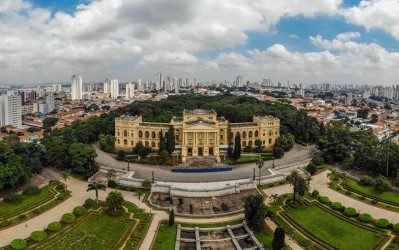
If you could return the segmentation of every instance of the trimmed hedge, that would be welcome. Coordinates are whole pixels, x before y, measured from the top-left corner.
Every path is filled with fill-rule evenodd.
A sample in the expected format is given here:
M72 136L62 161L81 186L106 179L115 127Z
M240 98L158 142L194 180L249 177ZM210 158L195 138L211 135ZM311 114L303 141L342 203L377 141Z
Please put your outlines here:
M393 226L393 230L397 233L399 233L399 223L398 223L394 225Z
M3 198L3 202L8 203L19 203L23 200L23 196L20 194L14 193L12 193L8 195Z
M366 223L371 221L372 220L372 216L370 214L366 213L363 213L359 215L359 221L364 222Z
M336 202L332 203L331 207L336 210L339 210L343 207L341 203L339 202Z
M69 224L75 221L76 220L76 216L72 213L67 213L63 215L61 219L62 222L65 223Z
M321 198L320 196L320 200L322 203L326 203L325 204L330 202L329 198L326 196L322 196Z
M312 196L315 197L319 196L319 191L318 190L314 190L312 193Z
M376 221L376 226L379 228L387 228L389 225L390 224L388 220L384 218L381 218Z
M17 238L19 239L14 239L11 243L11 248L14 249L18 250L23 249L27 247L27 242L23 239Z
M96 204L96 203L93 199L89 198L85 200L84 206L86 209L90 208Z
M87 209L83 206L78 206L74 208L73 213L74 214L77 216L84 215L82 214L86 213Z
M345 215L350 217L354 217L357 213L355 209L351 207L349 207L345 209L344 212Z
M30 236L30 238L34 241L38 242L42 241L47 238L47 233L43 231L33 231Z
M38 195L41 191L41 189L35 186L31 186L27 187L27 188L23 190L23 195L30 196Z
M59 231L61 229L62 225L58 222L53 222L49 224L47 228L49 231L54 231L52 232Z

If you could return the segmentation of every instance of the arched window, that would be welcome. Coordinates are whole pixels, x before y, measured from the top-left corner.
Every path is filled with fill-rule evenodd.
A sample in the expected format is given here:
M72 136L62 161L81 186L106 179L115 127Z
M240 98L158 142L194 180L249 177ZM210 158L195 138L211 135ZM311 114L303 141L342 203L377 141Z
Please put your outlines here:
M241 134L238 132L237 131L236 136L239 136Z
M269 144L272 144L272 139L270 137L269 142Z
M246 141L243 141L242 144L243 147L246 147Z
M147 130L145 133L145 138L149 138L149 132Z
M259 131L255 130L255 137L258 137L258 132Z
M249 141L248 144L251 148L252 146L252 141Z
M142 138L143 134L143 133L140 129L139 133L139 137Z
M153 148L155 148L155 144L156 145L154 141L152 141L151 146Z
M134 142L132 140L131 142L131 146L134 146Z
M156 136L156 134L153 130L152 134L152 138L155 138Z
M242 135L242 139L243 137L245 139L247 134L245 130Z
M145 141L145 146L148 147L149 147L149 142L147 141Z
M129 136L128 135L128 134L127 130L124 130L123 135L125 137Z
M127 140L125 138L124 143L125 147L127 144Z
M252 130L251 132L250 130L248 134L249 138L252 138L253 134Z
M272 136L273 135L273 131L271 129L269 132L269 136Z
M117 143L118 144L120 144L120 140L118 138Z

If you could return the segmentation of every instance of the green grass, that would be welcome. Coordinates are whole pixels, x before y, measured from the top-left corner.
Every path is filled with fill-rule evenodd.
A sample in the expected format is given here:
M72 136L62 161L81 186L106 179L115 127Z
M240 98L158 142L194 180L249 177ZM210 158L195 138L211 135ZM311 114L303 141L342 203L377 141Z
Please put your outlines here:
M175 248L175 244L177 231L177 224L171 227L166 223L161 223L159 227L158 231L156 235L152 250L158 250L173 249Z
M38 194L33 196L24 196L24 198L20 203L14 204L7 203L3 202L0 202L0 218L3 218L8 217L19 212L32 207L36 205L39 205L44 201L55 196L50 190L53 186L51 186L47 185L40 190L42 191Z
M133 218L139 219L139 223L138 225L132 234L124 249L125 250L129 250L138 249L141 242L144 237L145 237L151 218L150 214L144 212L136 206L133 204L125 201L124 206L128 209L130 213L133 213Z
M230 165L240 164L249 163L258 162L259 158L259 156L257 155L241 155L241 156L238 160L228 159L224 161L225 164ZM270 160L269 157L268 158L266 154L265 156L261 156L263 157L265 161Z
M397 204L398 207L399 205L399 192L390 191L380 192L376 190L373 186L367 186L361 185L356 181L352 179L348 178L347 177L345 181L347 186L361 193L372 196L379 199Z
M291 212L287 212L287 215L296 223L303 228L309 233L318 238L326 242L333 247L340 249L371 249L380 239L378 233L366 229L344 220L328 212L314 204L303 205L295 209Z
M266 229L261 232L255 233L256 238L262 243L265 250L272 250L272 243L274 235L274 233L271 229L267 227ZM287 250L290 248L288 247L284 247L283 250Z
M81 250L79 249L91 249L95 250L106 249L113 249L116 244L127 229L128 231L130 221L125 221L120 217L114 217L103 212L98 214L94 213L90 215L84 222L66 234L59 240L58 240L51 245L46 249L58 250L71 249Z

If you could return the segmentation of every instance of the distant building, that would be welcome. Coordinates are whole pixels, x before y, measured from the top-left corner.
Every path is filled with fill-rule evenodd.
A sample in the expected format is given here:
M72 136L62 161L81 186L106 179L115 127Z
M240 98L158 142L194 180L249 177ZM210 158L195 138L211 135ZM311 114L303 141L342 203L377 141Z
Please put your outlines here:
M162 89L163 79L162 75L161 73L157 73L155 76L155 89L158 91Z
M239 75L237 76L236 77L236 82L235 80L236 84L236 87L242 87L243 86L243 82L242 77L243 76Z
M107 79L106 79L103 84L103 93L108 94L112 93L111 92L111 84L109 80Z
M110 97L114 99L116 99L119 95L119 83L117 79L114 79L110 81Z
M130 82L128 82L125 87L126 91L125 96L126 99L130 99L134 97L134 84L133 84Z
M0 126L12 125L12 126L20 128L22 125L22 100L20 95L12 94L7 94L5 95L1 95L0 98Z
M78 75L73 75L71 79L71 99L74 100L81 100L83 96L83 84L82 77Z
M351 106L352 105L353 95L352 93L348 93L345 97L344 100L344 104L348 106Z

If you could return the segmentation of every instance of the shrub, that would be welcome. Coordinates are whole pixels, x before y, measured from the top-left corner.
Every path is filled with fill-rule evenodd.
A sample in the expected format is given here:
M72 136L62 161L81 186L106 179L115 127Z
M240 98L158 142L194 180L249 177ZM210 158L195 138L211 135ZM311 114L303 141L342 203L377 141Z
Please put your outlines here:
M67 213L63 215L61 219L62 222L69 224L75 221L76 219L75 215L71 213Z
M9 220L4 220L0 222L0 227L7 227L11 225L11 221Z
M23 190L23 195L29 196L33 196L39 194L41 192L40 188L39 188L35 186L31 186L27 187L27 188Z
M49 231L54 231L52 232L56 231L59 231L61 228L61 224L58 222L53 222L49 224L47 228Z
M378 204L378 200L376 199L372 199L371 202L371 204Z
M117 187L117 183L113 180L109 180L107 186L110 188L116 188Z
M378 191L382 192L386 191L390 189L390 185L388 181L385 176L379 175L377 179L375 181L374 186Z
M367 175L362 175L360 178L359 182L361 185L365 185L369 186L373 185L373 181L372 177L371 177Z
M38 242L43 241L46 237L47 239L47 233L43 231L33 231L30 236L30 238L34 241Z
M345 194L347 195L351 195L353 193L350 191L346 191Z
M388 220L384 218L381 218L376 221L376 226L379 228L387 228L389 225L390 224Z
M393 230L397 233L399 233L399 223L398 223L394 225L393 226Z
M336 202L332 203L331 207L336 210L340 210L342 208L342 204L339 202Z
M313 197L317 197L319 195L319 191L315 190L312 192L312 195Z
M18 216L18 219L23 220L27 219L28 217L26 214L22 214Z
M336 189L336 190L340 191L342 189L341 186L337 186Z
M58 183L56 187L56 189L62 191L60 190L65 190L66 188L65 184L61 183Z
M20 203L23 199L22 195L20 195L22 194L12 193L8 195L3 198L3 201L6 203Z
M363 196L359 196L360 201L361 200L365 200L366 198L366 197L362 195Z
M17 250L26 248L27 244L27 242L23 239L17 238L19 239L14 239L11 243L11 247L12 249L16 249Z
M372 220L372 216L370 214L366 213L363 213L359 215L359 219L361 222L365 222L366 223L371 221Z
M306 166L306 170L309 174L314 175L317 171L317 166L311 162Z
M74 208L73 213L74 215L79 216L85 213L86 213L87 209L83 206L78 206Z
M349 207L344 210L344 214L350 217L354 217L356 214L357 213L355 209L351 207Z
M322 196L321 198L320 196L320 201L323 203L328 203L329 202L329 198L326 196Z
M96 204L96 203L93 199L89 198L85 200L84 207L88 208L86 209L90 208Z
M324 160L321 154L315 154L312 159L311 161L314 165L319 166L324 164Z

